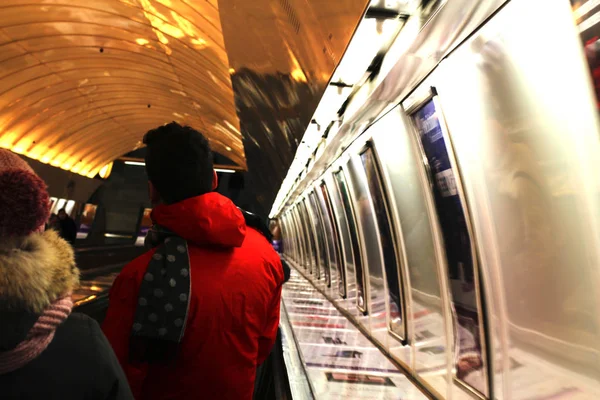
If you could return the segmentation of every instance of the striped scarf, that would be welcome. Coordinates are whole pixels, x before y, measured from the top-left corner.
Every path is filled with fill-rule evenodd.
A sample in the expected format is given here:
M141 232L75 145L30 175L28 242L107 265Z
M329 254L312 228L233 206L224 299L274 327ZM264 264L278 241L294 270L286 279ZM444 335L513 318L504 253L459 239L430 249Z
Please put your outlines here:
M56 301L47 307L30 330L25 340L20 343L13 349L4 352L0 352L0 375L15 371L24 366L39 356L48 346L54 337L57 327L66 320L72 311L73 303L71 297L68 296Z

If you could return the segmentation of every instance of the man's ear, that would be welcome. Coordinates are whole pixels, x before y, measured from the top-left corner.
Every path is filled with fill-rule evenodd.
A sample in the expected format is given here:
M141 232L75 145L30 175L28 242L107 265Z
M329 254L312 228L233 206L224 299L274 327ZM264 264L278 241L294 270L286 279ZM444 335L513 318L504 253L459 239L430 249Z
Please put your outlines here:
M151 181L148 181L148 187L149 197L153 206L161 203L161 199L160 195L154 185L153 185Z
M213 168L213 178L212 187L212 191L216 190L218 186L218 177L217 173Z

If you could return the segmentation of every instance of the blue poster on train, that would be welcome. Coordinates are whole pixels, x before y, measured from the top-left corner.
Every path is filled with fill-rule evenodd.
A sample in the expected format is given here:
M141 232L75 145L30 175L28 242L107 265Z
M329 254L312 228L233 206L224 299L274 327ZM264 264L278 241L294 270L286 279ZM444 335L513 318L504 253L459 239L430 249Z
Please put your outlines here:
M456 326L458 334L458 350L455 361L457 379L465 380L468 376L472 381L471 386L486 394L485 369L483 363L478 311L476 302L471 242L466 222L464 207L458 192L455 177L446 141L434 102L431 100L412 115L419 134L419 138L428 164L435 205L443 236L452 296L452 306L457 315ZM438 349L434 346L431 351Z
M462 202L458 194L457 186L442 129L433 100L431 100L421 107L413 116L430 169L431 179L434 186L434 197L445 241L450 279L460 280L468 284L473 284L473 270L470 241L466 224Z

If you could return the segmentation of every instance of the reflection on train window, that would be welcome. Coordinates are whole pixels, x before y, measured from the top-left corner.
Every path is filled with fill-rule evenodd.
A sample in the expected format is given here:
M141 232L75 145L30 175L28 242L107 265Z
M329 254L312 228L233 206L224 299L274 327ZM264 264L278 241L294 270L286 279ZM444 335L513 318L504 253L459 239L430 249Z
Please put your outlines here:
M316 279L320 279L320 269L317 256L317 250L315 237L316 231L311 217L309 211L306 198L301 203L302 210L302 214L304 218L307 234L309 246L309 251L308 255L310 262L311 268L310 272L316 276Z
M342 298L346 298L346 272L345 267L342 262L342 257L340 247L341 238L340 237L336 219L333 213L333 210L330 199L328 189L324 181L320 186L325 209L329 222L330 231L327 232L328 237L332 239L329 241L330 247L330 265L334 265L336 267L338 274L338 287L339 293Z
M316 229L315 229L320 268L323 268L324 276L328 288L331 286L331 279L329 262L325 240L325 232L326 232L320 208L317 201L315 192L314 191L309 194L309 198L312 211L313 219Z
M486 372L484 361L484 349L482 345L482 314L478 306L478 291L476 285L472 244L468 230L464 207L460 198L455 176L434 101L430 100L412 115L413 119L418 131L420 142L429 166L429 177L432 183L434 202L443 237L446 258L453 305L456 315L455 328L458 353L455 360L456 377L464 382L469 375L469 385L486 396L488 396Z
M334 174L336 184L343 204L343 208L346 216L350 233L353 256L355 268L357 289L357 307L364 313L368 312L365 300L367 295L365 291L366 286L364 272L363 268L357 229L355 218L352 207L346 182L342 171L340 170Z
M380 173L380 168L372 147L368 146L360 156L366 173L369 190L373 204L383 256L385 274L388 287L390 309L389 324L389 329L401 338L405 339L403 304L403 296L400 288L399 267L397 260L393 234L390 224L390 218L386 203L387 195L384 191L383 185Z

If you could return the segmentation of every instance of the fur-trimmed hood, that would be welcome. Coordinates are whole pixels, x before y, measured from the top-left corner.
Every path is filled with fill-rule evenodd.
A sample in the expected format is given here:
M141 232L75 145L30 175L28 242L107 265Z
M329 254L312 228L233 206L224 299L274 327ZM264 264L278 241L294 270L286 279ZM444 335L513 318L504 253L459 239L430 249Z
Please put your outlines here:
M15 311L24 311L32 313L41 313L46 307L59 298L72 292L79 283L79 271L75 264L74 253L70 245L65 241L54 231L47 231L41 234L32 234L25 237L7 238L2 238L0 242L0 308Z

